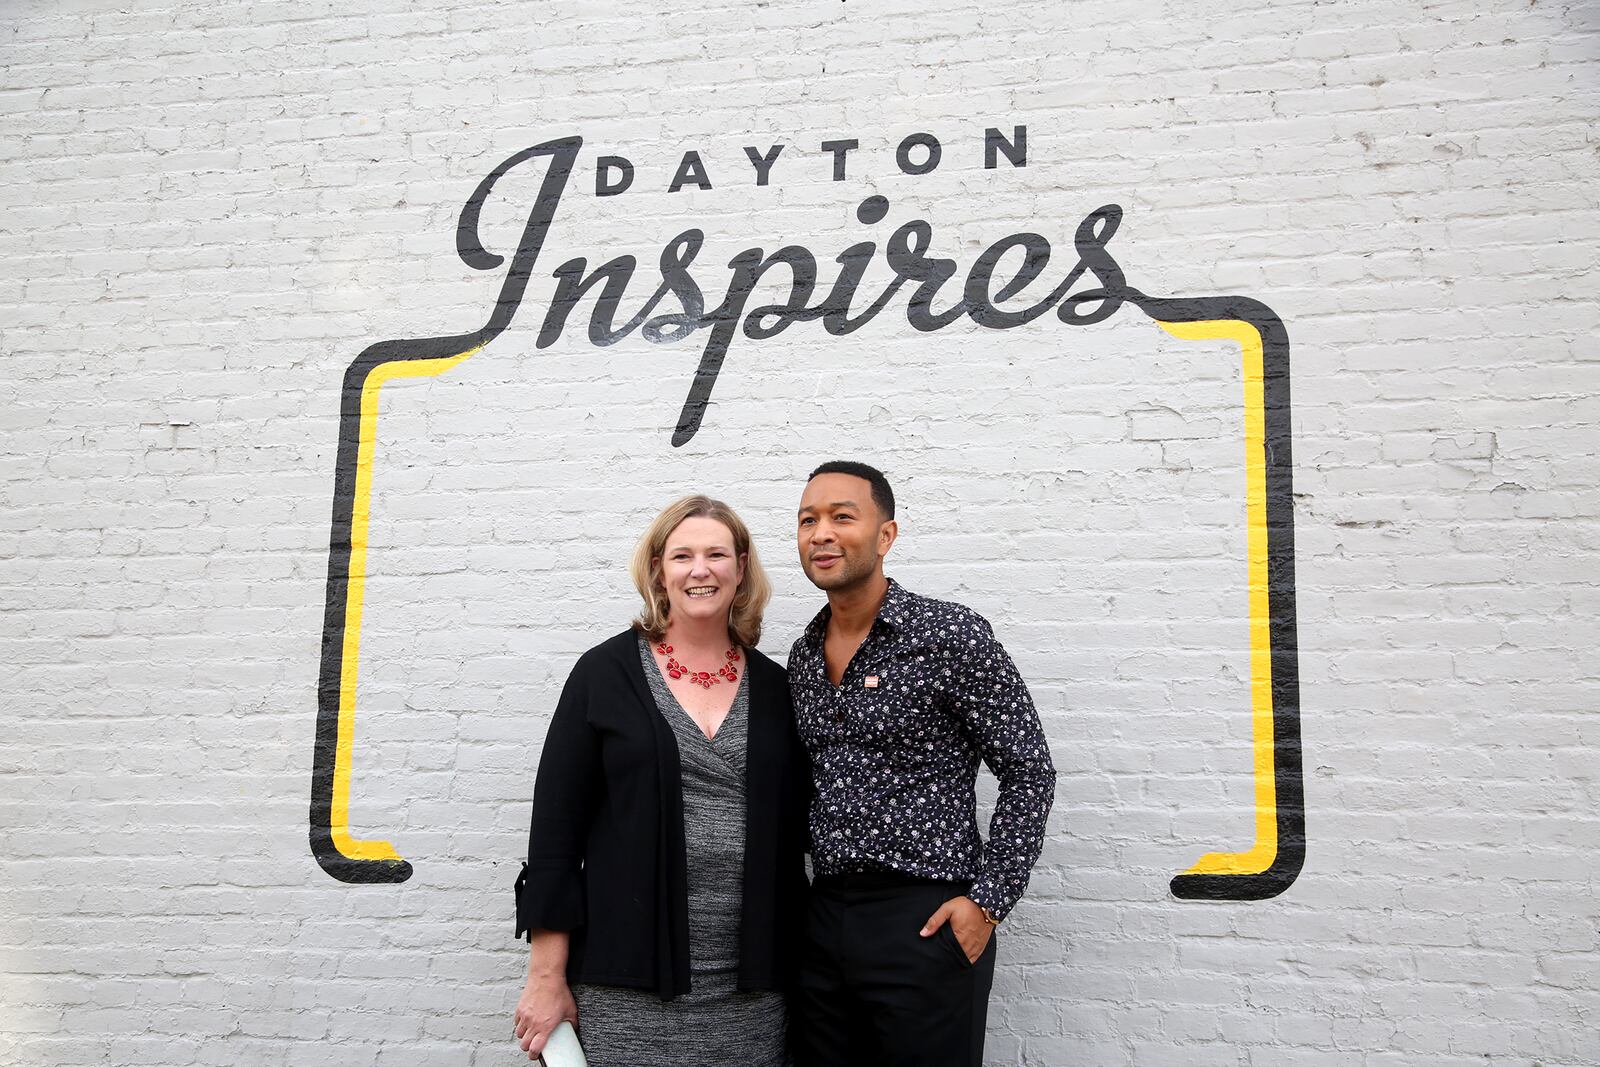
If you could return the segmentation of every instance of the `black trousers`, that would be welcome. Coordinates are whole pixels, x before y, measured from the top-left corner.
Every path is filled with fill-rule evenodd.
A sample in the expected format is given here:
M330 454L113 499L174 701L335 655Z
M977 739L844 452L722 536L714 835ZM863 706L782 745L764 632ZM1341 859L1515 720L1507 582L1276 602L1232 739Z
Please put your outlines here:
M790 1025L798 1067L981 1067L989 995L997 950L997 938L993 935L976 964L970 962L947 923L931 938L919 935L928 918L947 900L967 892L967 883L915 880L887 873L820 877L814 882L806 919L805 942Z

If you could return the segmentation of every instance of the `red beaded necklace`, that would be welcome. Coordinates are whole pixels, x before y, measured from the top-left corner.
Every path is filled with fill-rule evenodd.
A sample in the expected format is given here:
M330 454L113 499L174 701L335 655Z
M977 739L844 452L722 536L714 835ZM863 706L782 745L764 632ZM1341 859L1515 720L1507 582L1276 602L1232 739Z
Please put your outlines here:
M715 675L705 671L696 671L682 664L672 656L674 647L663 642L657 644L656 651L666 657L666 672L673 679L687 677L690 682L706 689L725 680L732 682L737 680L738 672L734 664L740 660L740 654L736 645L727 649L725 662Z

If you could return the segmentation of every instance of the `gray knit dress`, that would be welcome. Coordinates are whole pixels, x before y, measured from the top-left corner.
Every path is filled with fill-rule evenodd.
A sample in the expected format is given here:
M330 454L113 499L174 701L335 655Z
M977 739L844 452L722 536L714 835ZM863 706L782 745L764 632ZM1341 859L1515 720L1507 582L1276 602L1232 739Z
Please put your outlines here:
M714 738L709 741L671 693L648 644L640 638L640 656L655 703L673 730L679 748L687 858L691 991L666 1003L649 991L580 984L571 988L578 1005L580 1036L590 1067L780 1067L785 1061L786 1014L783 996L777 992L743 993L736 991L745 832L745 782L749 708L747 673L741 673L735 700Z

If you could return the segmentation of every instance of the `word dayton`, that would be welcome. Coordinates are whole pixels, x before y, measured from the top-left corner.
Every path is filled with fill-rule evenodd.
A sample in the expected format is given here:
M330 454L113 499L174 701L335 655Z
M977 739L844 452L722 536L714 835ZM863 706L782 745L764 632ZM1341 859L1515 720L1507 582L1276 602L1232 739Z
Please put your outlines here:
M600 347L614 344L638 330L652 343L675 344L704 329L710 332L671 441L677 447L692 439L699 428L729 346L738 332L753 341L774 337L793 325L819 319L829 335L846 336L870 322L908 285L912 288L904 306L908 323L918 331L933 332L963 317L990 329L1012 329L1054 311L1062 323L1082 327L1108 319L1128 299L1139 299L1106 249L1123 215L1118 205L1104 205L1080 220L1074 235L1075 261L1056 285L1024 308L1001 308L1044 274L1053 254L1050 242L1040 234L1024 231L997 240L970 265L960 292L945 307L935 309L940 292L958 270L956 261L932 256L933 228L927 220L910 220L894 230L882 247L893 277L882 291L858 301L858 289L880 246L871 239L851 244L833 257L839 271L820 287L817 255L802 245L789 244L769 253L759 247L746 248L728 260L729 279L722 300L710 309L692 270L705 240L701 229L687 229L666 243L658 258L658 284L626 320L618 325L618 309L634 279L638 261L624 254L590 269L586 257L571 258L553 270L556 288L535 343L541 350L557 341L577 303L598 286L588 325L589 340ZM547 169L488 323L476 333L434 341L471 347L485 345L508 326L522 299L571 176L583 140L569 136L533 146L506 159L482 180L462 209L457 230L457 251L464 263L477 270L501 269L505 257L485 250L478 233L481 210L501 176L532 158L548 159ZM936 140L918 134L900 145L901 168L923 173L939 160ZM784 301L746 308L753 291L768 272L785 267L790 292ZM997 147L1017 166L1024 160L1025 128L1018 127L1010 143L989 130L988 162L992 167ZM860 201L855 216L864 227L880 223L888 214L889 200L876 194ZM597 168L597 192L621 192L614 174L632 172L605 165ZM761 185L778 154L770 149L765 156L749 149ZM841 179L848 142L830 142L823 147L835 153L835 180ZM997 280L996 269L1014 249L1022 254L1020 263ZM925 159L911 164L909 151L920 144ZM1092 287L1076 288L1088 277Z
M896 148L896 164L903 173L914 176L929 173L939 166L942 156L942 144L933 134L919 132L907 135ZM632 186L635 176L634 164L626 156L600 156L596 162L595 195L600 197L618 195ZM985 135L985 169L996 169L998 155L1004 154L1012 166L1026 166L1026 127L1017 126L1008 141L998 129L988 128ZM710 191L713 186L699 153L691 150L684 153L668 184L667 192L675 193L687 185ZM772 167L786 146L773 143L764 153L755 146L745 146L743 150L753 169L757 186L768 186ZM819 148L833 156L833 182L845 181L848 153L861 147L857 139L836 139L822 142ZM913 159L913 148L922 149L920 162Z

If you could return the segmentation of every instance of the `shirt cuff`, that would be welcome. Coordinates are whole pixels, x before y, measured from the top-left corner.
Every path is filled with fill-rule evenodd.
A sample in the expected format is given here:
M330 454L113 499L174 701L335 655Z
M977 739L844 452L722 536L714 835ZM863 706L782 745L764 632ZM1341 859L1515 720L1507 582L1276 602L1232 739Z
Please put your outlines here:
M579 871L562 868L532 868L525 862L514 886L516 898L516 938L531 937L532 929L571 930L584 925L586 918L586 906L582 876Z
M1005 893L993 882L985 878L981 878L974 883L967 896L980 906L987 909L996 922L1004 920L1019 899L1014 895Z

